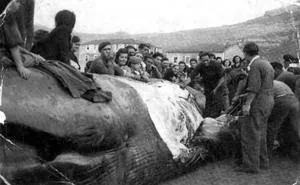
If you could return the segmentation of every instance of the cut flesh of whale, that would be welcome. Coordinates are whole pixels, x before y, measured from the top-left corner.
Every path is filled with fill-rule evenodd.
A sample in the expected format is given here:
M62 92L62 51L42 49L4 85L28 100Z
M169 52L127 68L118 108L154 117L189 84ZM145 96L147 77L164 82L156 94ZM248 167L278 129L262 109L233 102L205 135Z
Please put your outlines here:
M129 79L123 78L118 78L123 82L133 87L138 93L147 106L150 116L160 136L166 144L173 155L173 159L177 158L182 154L188 152L189 148L185 144L189 138L191 138L203 119L203 118L195 106L195 105L187 101L189 94L187 90L183 90L176 84L171 83L166 81L158 81L151 84L151 85Z

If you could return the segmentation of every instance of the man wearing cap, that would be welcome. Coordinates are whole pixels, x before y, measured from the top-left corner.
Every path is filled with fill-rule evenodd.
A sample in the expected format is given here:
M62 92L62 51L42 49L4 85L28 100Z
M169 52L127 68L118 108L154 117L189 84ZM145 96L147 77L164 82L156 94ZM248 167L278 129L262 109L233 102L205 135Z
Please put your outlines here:
M71 44L72 46L70 54L71 64L74 65L74 63L78 66L78 70L82 69L81 68L78 60L79 55L80 39L78 36L74 35L73 37L72 35Z
M128 61L131 72L131 78L133 78L133 79L145 82L149 82L150 81L149 78L149 74L141 69L141 64L142 60L138 57L134 56L131 56Z
M91 73L104 74L112 75L123 76L123 71L118 65L117 66L113 60L113 56L111 50L111 43L109 42L103 42L99 45L98 49L101 54L100 57L99 57L92 62L90 67L88 71L89 72Z
M236 169L236 171L250 173L258 173L260 169L265 169L269 168L269 162L267 150L267 121L272 109L274 104L273 89L274 70L268 61L261 58L258 56L259 50L258 46L255 43L251 42L245 45L243 50L246 60L250 61L250 62L247 68L248 72L247 83L245 91L247 94L246 98L245 103L242 108L243 113L244 117L240 119L241 127L241 138L242 162L241 166Z

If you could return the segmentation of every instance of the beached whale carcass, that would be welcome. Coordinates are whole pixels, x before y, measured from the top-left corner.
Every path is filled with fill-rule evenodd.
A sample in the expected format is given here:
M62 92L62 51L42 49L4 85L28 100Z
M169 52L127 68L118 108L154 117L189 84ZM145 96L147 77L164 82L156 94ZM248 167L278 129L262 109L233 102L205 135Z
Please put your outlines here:
M107 103L93 103L83 99L74 99L58 83L51 75L34 69L29 80L22 80L14 69L10 69L4 73L4 80L1 110L6 113L7 123L2 129L5 136L17 144L21 143L25 151L27 145L37 158L24 155L24 160L30 158L30 164L21 166L13 162L14 155L23 155L18 149L16 153L5 154L6 164L2 168L10 184L76 184L89 185L96 184L156 184L161 181L177 175L189 169L191 165L206 158L208 152L206 148L200 147L190 147L189 142L193 137L203 119L196 107L189 92L181 89L178 85L163 81L158 81L148 84L124 78L119 78L103 75L94 75L94 79L100 87L113 93L112 101ZM5 143L6 147L13 148L10 143Z

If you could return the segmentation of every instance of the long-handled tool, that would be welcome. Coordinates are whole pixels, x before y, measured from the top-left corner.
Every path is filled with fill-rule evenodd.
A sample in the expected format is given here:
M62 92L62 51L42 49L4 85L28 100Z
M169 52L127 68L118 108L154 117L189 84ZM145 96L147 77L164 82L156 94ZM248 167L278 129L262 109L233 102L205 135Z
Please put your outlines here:
M232 114L237 114L239 110L241 110L242 107L246 96L247 96L247 93L239 95L237 100L226 110L225 111L224 113L227 114L234 115Z

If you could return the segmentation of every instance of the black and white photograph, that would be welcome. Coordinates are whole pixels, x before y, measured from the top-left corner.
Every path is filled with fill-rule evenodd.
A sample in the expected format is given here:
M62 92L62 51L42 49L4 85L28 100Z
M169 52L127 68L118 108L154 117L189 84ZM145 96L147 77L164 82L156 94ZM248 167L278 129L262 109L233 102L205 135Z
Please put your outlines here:
M0 185L300 185L300 0L153 0L149 1L133 0L0 0Z

